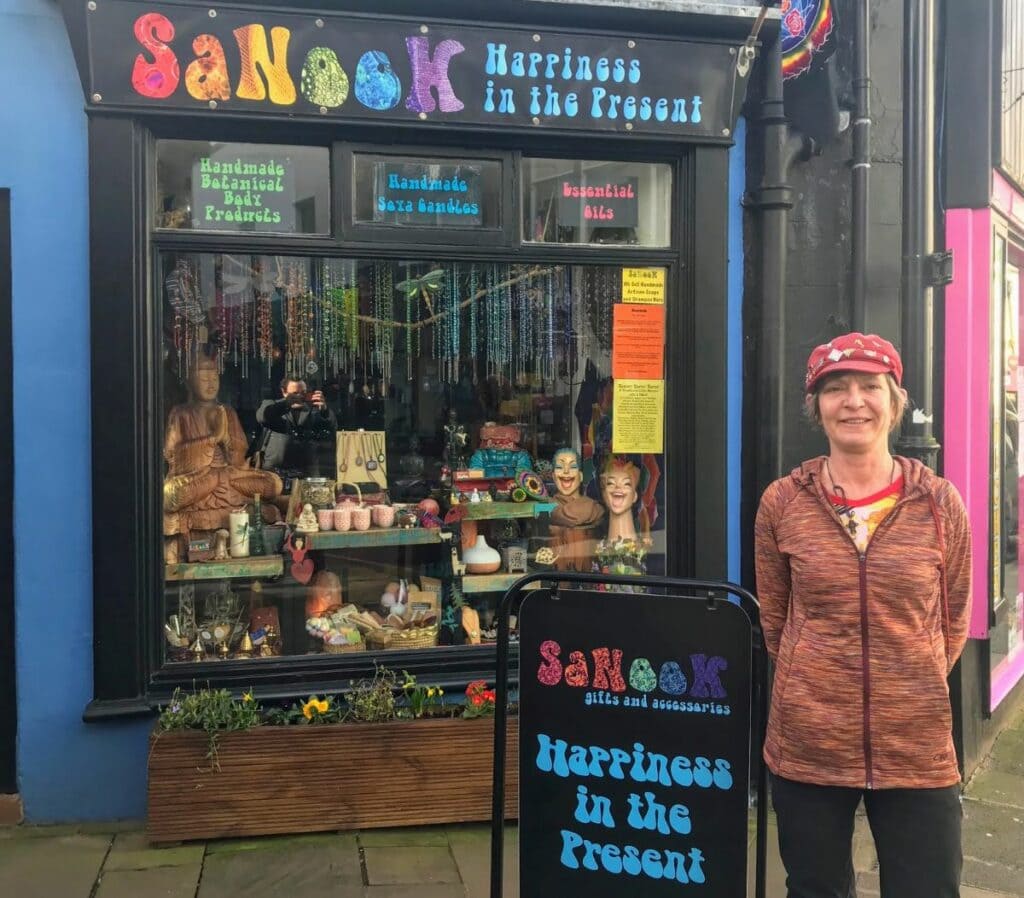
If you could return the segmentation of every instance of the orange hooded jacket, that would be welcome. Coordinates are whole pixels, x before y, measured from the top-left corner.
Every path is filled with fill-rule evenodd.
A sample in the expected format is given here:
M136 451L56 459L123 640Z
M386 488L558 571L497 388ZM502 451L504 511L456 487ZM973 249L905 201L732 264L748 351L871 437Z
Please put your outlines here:
M768 768L781 777L813 784L865 788L922 788L951 786L960 780L953 743L947 677L966 642L971 574L970 533L964 504L954 486L917 461L896 457L905 478L903 495L874 533L862 556L823 492L821 475L823 456L806 462L769 486L762 497L755 524L755 565L765 643L776 668L764 753Z

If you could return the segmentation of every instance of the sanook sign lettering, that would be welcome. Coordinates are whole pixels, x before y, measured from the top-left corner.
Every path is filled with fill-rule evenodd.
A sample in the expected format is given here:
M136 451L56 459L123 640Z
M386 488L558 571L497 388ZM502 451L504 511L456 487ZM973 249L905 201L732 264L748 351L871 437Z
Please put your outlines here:
M733 127L731 103L741 101L745 82L733 93L734 59L727 45L560 33L528 31L338 15L299 15L261 9L222 8L211 18L206 7L148 5L126 0L106 0L87 13L92 101L95 105L230 114L324 117L379 121L581 131L624 131L675 139L724 139Z
M642 594L600 593L536 590L525 595L520 611L520 794L519 807L520 893L524 896L586 894L592 898L684 896L691 893L721 898L745 894L751 667L751 625L742 609L723 601L711 610L706 602Z

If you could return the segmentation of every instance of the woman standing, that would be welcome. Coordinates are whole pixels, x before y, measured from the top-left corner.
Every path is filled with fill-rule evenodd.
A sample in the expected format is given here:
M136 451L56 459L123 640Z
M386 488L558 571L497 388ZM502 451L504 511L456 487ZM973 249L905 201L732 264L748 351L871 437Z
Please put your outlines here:
M828 438L828 455L812 459L769 486L761 499L755 530L755 560L764 638L776 671L763 756L772 774L772 790L789 898L848 898L855 895L852 847L855 810L863 797L878 854L883 898L947 898L960 895L960 778L953 743L947 678L966 641L971 570L969 529L963 503L955 488L918 461L891 455L888 440L906 408L900 356L887 340L851 332L816 348L807 361L806 411Z

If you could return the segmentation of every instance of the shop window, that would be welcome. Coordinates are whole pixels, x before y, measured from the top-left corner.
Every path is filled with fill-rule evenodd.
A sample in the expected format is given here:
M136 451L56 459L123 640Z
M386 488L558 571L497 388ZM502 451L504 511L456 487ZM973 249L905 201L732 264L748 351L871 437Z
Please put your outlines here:
M163 320L164 445L163 522L165 605L161 621L167 663L350 652L380 652L493 641L495 605L509 584L527 570L607 570L659 573L664 571L664 334L667 269L600 265L425 262L166 252L157 256ZM393 655L381 659L392 668L402 662Z
M527 242L569 244L594 244L661 248L670 246L670 216L672 189L672 169L666 164L554 159L524 158L522 162L523 218L523 240Z
M509 213L513 199L511 188L511 156L501 153L466 153L427 150L417 155L390 153L352 144L342 144L337 147L338 181L350 186L341 203L341 230L344 238L354 241L505 245L510 242Z
M325 148L297 146L176 140L159 140L157 144L157 174L155 228L290 234L327 234L330 230L330 198L329 151Z
M1024 266L1024 252L997 234L994 242L992 346L993 371L992 392L994 399L992 461L992 596L989 648L993 706L1024 672L1024 584L1022 580L1020 539L1024 461L1021 454L1020 396L1024 386L1024 365L1020 360L1021 308L1021 271Z

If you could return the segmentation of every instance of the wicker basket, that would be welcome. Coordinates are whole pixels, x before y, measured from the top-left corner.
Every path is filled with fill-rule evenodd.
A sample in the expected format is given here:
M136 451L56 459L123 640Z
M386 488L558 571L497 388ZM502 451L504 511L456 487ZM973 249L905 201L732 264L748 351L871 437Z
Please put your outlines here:
M358 651L362 651L366 648L364 643L341 644L333 644L326 642L323 645L323 652L333 654L339 654Z
M437 645L439 630L439 626L435 624L430 626L400 630L386 627L371 631L366 634L365 638L370 647L376 649L399 649L432 647Z

